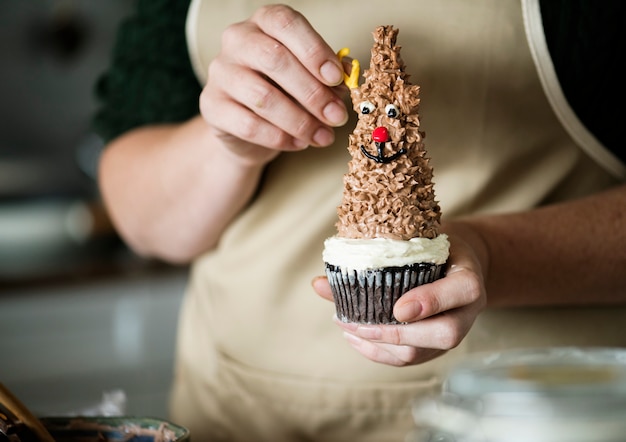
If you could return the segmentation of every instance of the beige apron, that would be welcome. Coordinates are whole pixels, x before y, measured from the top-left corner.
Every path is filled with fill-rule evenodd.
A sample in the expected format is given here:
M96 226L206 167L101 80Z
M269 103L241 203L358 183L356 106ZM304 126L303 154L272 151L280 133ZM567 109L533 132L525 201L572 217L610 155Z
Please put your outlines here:
M439 359L416 367L394 368L366 360L346 343L339 329L332 323L333 305L317 297L309 285L312 277L323 274L322 241L333 233L348 157L345 144L354 121L337 131L335 146L282 155L270 165L255 202L230 225L216 249L194 263L189 289L181 312L175 380L172 402L172 419L191 428L194 441L403 441L412 427L410 401L435 389L448 368L473 349L499 349L513 346L594 343L626 345L626 340L613 324L626 316L620 309L591 316L586 311L544 310L485 313L463 344ZM579 196L613 184L615 180L580 151L556 118L542 90L524 34L520 4L514 0L459 0L347 1L313 0L286 2L303 13L333 48L350 47L352 55L368 66L372 30L383 23L398 26L402 54L414 82L422 86L421 121L435 172L435 187L444 215L521 210L551 201ZM244 20L265 1L193 1L187 27L191 58L199 78L204 81L208 64L219 49L220 34L229 23Z

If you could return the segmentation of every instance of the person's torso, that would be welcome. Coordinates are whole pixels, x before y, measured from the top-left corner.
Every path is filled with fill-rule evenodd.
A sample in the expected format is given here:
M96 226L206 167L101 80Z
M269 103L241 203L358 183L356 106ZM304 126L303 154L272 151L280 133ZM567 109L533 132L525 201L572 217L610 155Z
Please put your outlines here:
M359 59L363 68L368 67L374 27L389 23L400 29L398 40L412 82L421 85L421 127L426 133L425 143L433 164L435 188L445 219L467 214L524 210L546 202L579 196L613 184L613 179L579 150L557 121L542 91L524 35L520 3L515 0L485 0L468 2L463 0L345 1L316 0L285 2L303 13L332 48L350 47L352 57ZM180 321L187 337L207 333L220 351L247 365L272 372L354 382L363 380L392 381L427 379L463 356L469 343L430 363L400 370L369 362L348 346L337 327L332 323L333 305L317 297L309 284L313 277L324 274L322 258L323 239L335 233L336 209L342 195L342 176L348 164L347 139L355 119L336 131L336 143L333 147L283 154L268 167L257 196L224 233L216 249L195 262L186 309ZM244 20L266 1L230 0L226 2L194 1L188 25L188 38L197 75L203 79L209 62L219 52L220 34L229 23ZM208 355L189 343L184 353L200 366Z

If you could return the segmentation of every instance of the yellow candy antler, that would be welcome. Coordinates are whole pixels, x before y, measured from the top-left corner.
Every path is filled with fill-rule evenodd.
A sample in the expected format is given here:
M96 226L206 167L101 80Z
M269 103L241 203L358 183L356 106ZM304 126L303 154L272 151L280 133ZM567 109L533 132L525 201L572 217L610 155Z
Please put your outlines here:
M352 59L352 66L350 75L344 74L344 83L351 89L358 87L358 83L360 72L360 62L356 59ZM349 48L343 48L336 53L340 61L349 54L350 51Z

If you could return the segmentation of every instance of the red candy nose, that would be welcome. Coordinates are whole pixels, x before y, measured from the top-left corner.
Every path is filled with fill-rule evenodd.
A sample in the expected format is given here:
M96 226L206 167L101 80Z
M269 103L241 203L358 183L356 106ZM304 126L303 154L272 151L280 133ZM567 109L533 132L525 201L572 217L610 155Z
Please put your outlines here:
M381 126L374 129L372 133L372 137L375 142L387 142L389 139L389 135L388 130L384 127Z

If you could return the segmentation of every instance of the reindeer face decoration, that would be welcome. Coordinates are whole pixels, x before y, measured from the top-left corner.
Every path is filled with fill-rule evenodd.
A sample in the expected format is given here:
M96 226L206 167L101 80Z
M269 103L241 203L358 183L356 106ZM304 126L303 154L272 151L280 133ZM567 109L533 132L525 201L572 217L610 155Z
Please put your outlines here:
M353 70L350 76L346 78L346 83L350 88L353 106L358 115L358 123L350 142L350 152L353 156L363 155L370 160L382 164L390 163L409 152L421 139L423 135L419 131L419 117L417 112L419 104L419 86L408 83L403 62L399 53L400 48L395 44L398 30L383 25L375 30L370 69L365 72L365 81L361 86L357 86L358 74L358 64L353 66ZM340 53L340 57L347 55L345 50Z
M372 238L409 239L418 236L432 238L436 237L440 214L438 205L434 198L432 179L432 169L427 158L418 113L420 87L409 82L396 40L398 30L390 26L380 26L373 31L374 43L371 54L370 68L364 72L364 83L358 86L359 68L358 61L354 60L352 73L344 79L350 90L353 107L358 116L357 124L349 138L348 150L352 157L348 166L348 172L344 177L344 195L342 204L338 209L339 221L337 225L340 236L351 238ZM341 50L338 57L343 58L349 51Z
M376 72L376 77L368 76L368 80L358 88L350 90L355 112L359 115L356 132L359 139L355 140L361 154L378 163L390 163L408 152L412 142L416 142L421 138L419 132L419 121L417 113L419 86L405 84L404 78L399 76L394 72Z

